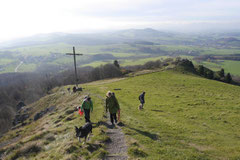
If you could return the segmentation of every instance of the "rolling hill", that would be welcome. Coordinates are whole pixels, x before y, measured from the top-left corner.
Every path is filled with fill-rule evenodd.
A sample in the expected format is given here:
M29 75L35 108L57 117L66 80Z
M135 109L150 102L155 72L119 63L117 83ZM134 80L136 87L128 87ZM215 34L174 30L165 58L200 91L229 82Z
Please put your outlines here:
M240 118L240 101L239 99L240 87L212 80L205 79L187 72L184 73L174 70L153 71L143 71L132 74L125 78L104 80L83 84L84 92L70 93L66 89L70 86L59 87L52 90L50 94L42 98L38 101L25 107L21 112L29 112L29 117L24 124L9 132L0 139L0 154L3 159L80 159L102 159L107 153L106 149L109 139L107 132L108 128L103 124L107 120L104 111L105 95L107 91L114 91L121 107L121 119L123 124L122 128L128 147L128 155L129 159L199 159L233 159L235 160L240 158L239 128ZM81 126L84 122L84 118L79 116L74 108L80 104L83 97L89 93L94 103L94 110L92 114L93 130L93 135L88 143L83 145L75 138L74 125ZM139 101L138 96L142 91L146 92L146 104L143 111L138 110ZM42 117L34 121L36 114L47 109L49 110Z
M143 29L130 29L101 33L91 33L85 34L56 33L42 34L6 42L0 44L0 73L17 72L53 72L48 70L50 68L55 68L54 71L57 72L71 68L73 62L72 57L66 55L65 53L72 52L72 47L76 46L76 52L85 54L82 56L77 58L77 66L91 66L95 67L107 63L116 59L119 60L122 66L134 64L140 64L147 59L156 59L168 57L176 57L176 56L192 58L204 55L211 55L227 57L229 54L234 56L240 54L239 45L240 47L239 34L237 33L197 33L189 34L161 31L149 28ZM235 70L235 66L239 66L239 60L219 59L215 60L209 59L211 60L199 60L194 62L197 64L203 64L212 69L217 70L223 68L234 74L239 76L240 72ZM105 55L109 55L108 58L103 58Z

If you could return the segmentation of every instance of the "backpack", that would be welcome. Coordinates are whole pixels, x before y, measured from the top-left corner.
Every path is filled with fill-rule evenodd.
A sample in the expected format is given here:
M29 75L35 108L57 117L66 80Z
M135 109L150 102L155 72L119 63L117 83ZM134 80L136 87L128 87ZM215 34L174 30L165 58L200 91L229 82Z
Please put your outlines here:
M84 112L83 111L80 107L78 111L78 112L80 116L82 116Z

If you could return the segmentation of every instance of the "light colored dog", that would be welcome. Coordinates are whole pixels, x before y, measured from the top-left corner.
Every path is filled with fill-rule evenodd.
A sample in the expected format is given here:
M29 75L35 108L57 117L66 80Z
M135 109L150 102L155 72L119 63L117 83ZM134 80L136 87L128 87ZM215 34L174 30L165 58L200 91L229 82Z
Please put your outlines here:
M143 108L143 105L141 103L138 108L140 110L144 109Z

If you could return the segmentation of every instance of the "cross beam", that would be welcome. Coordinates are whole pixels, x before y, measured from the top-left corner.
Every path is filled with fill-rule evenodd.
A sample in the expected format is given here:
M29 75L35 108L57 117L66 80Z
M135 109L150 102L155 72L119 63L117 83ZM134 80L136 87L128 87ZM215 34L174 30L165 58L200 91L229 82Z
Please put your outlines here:
M77 75L76 62L76 55L79 56L84 54L76 54L75 52L75 48L73 45L73 53L66 53L66 55L73 55L74 60L75 74L76 85L78 88L78 80Z

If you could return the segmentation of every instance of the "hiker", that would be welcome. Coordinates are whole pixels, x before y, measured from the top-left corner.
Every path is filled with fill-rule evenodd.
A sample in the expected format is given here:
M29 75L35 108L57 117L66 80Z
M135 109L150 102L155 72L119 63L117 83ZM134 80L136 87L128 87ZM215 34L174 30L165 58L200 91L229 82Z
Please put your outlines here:
M144 109L143 108L145 102L144 95L145 97L145 92L143 90L142 94L139 95L139 99L141 104L140 107L140 109Z
M90 109L92 113L93 109L93 104L90 96L86 96L83 101L81 108L84 112L85 118L85 122L91 122L90 119Z
M117 112L120 113L120 107L118 102L115 96L115 94L110 91L108 91L106 95L106 111L107 113L109 109L110 115L110 119L113 126L114 124L114 120L116 124L117 122L117 118L116 114Z

